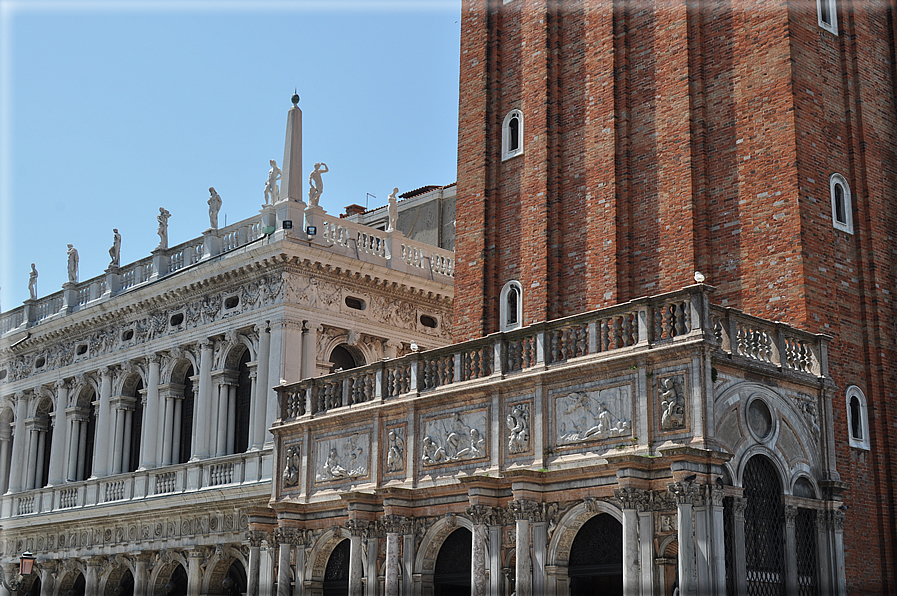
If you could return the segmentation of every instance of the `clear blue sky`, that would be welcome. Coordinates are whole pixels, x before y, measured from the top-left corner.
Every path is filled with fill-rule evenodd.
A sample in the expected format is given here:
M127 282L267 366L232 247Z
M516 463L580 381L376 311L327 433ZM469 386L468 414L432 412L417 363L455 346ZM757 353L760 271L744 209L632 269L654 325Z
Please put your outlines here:
M448 184L456 178L460 7L458 0L320 2L74 1L0 1L0 304L5 312L26 300L29 264L35 262L39 271L39 297L58 291L65 280L67 242L79 249L81 281L101 274L108 265L113 226L122 234L122 264L148 256L158 242L155 217L161 205L170 210L169 245L198 237L207 226L208 186L214 186L223 198L220 225L257 215L271 158L281 163L289 98L297 87L303 112L305 176L317 160L329 164L321 205L332 214L353 203L364 205L367 192L376 195L369 207L384 204L393 185L405 191L427 184Z

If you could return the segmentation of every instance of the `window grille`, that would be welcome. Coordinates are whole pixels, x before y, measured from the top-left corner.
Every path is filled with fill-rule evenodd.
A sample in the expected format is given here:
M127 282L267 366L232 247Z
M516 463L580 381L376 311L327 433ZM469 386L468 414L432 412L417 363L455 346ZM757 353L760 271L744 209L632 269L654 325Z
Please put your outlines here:
M747 504L745 512L745 530L747 587L749 596L785 596L784 559L784 524L780 482L774 466L763 456L754 456L749 460L744 472L743 485Z
M795 522L796 544L796 554L798 577L799 596L818 596L818 578L816 544L817 535L816 526L816 511L811 509L799 509Z
M725 497L723 501L723 520L724 542L724 556L725 572L726 592L727 596L736 596L736 585L735 548L734 541L735 537L734 518L734 497Z

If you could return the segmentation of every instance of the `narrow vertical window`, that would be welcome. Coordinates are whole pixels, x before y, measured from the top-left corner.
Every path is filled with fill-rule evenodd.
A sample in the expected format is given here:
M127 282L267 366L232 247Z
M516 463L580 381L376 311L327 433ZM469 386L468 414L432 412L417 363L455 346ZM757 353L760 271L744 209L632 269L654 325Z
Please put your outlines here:
M514 109L505 116L502 127L502 159L505 160L514 157L523 153L523 115L520 110Z
M849 443L851 447L862 449L869 450L870 446L867 403L865 395L859 387L852 385L847 389L846 396L846 402L848 418L848 425Z
M838 34L837 19L837 9L836 0L817 0L817 4L818 26L836 35Z
M850 187L843 175L835 173L830 178L830 190L833 227L846 233L853 234L853 211Z
M510 281L505 284L500 295L500 331L508 331L521 326L522 320L522 288L519 282L515 281Z

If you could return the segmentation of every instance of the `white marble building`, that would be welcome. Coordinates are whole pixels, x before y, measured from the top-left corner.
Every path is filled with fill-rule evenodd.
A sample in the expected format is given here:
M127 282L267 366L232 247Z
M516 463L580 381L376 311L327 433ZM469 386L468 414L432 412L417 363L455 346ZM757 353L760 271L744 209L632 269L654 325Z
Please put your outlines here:
M250 518L271 499L273 436L268 430L277 416L276 385L400 356L417 347L430 348L447 344L451 338L453 252L407 239L400 231L385 232L334 216L302 202L307 190L301 170L301 110L289 109L282 175L278 188L269 188L260 213L218 230L215 192L210 200L210 226L202 236L169 248L160 210L160 246L148 257L132 264L112 263L104 275L77 282L77 266L61 292L34 299L0 316L0 549L8 580L21 552L31 550L37 558L36 572L25 579L19 594L61 595L274 593L275 535L250 531ZM353 399L365 398L360 387Z

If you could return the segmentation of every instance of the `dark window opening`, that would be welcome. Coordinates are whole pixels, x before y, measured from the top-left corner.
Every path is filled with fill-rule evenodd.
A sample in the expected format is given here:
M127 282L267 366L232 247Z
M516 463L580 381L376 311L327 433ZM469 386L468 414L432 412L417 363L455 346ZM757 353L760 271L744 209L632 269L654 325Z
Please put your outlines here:
M41 357L35 361L35 366L36 368L40 368L44 366L45 362L45 358Z
M226 309L231 309L236 307L239 303L239 297L234 296L226 299L224 304Z
M518 312L519 290L513 285L509 290L507 296L507 326L513 326L518 324Z
M851 437L860 441L864 440L861 405L859 400L856 396L852 396L850 402Z
M180 438L178 459L178 463L186 463L189 459L191 455L193 418L194 410L194 392L193 383L191 379L194 373L192 366L186 371L184 382L184 388L181 413Z
M235 453L243 453L248 449L249 431L249 425L251 406L251 382L248 364L250 357L249 351L245 350L240 360L235 419L235 443L234 447Z
M345 299L345 303L347 307L358 310L364 310L366 307L366 303L362 300L358 298L354 297L347 296Z
M421 324L425 327L432 328L437 328L438 324L435 318L427 315L421 315L420 320Z
M122 340L124 341L128 341L132 339L134 335L134 331L132 330L127 330L123 332L122 336Z
M329 557L325 570L323 585L323 592L324 596L348 596L349 592L349 573L350 541L346 538L336 546Z
M176 326L180 325L183 321L184 317L183 313L180 313L173 315L170 320L170 325L172 326Z
M847 220L844 197L844 191L841 184L835 184L835 213L836 221L842 224L847 224Z
M82 355L86 353L88 348L89 347L85 344L81 344L83 345L79 345L76 349L76 355Z
M518 151L520 144L519 134L520 132L520 124L518 116L514 115L511 118L508 124L509 129L508 152L510 153Z
M440 548L435 564L434 583L434 592L435 596L462 595L467 595L471 593L471 579L470 575L471 563L472 535L470 531L465 528L459 528L447 537Z
M348 370L357 367L359 365L351 351L341 345L335 347L331 353L330 357L330 361L332 364L332 371L343 370Z
M136 399L131 420L131 428L129 458L127 465L127 472L135 472L139 465L143 415L143 407L141 393L143 386L142 381L139 381L134 392Z
M829 4L829 0L819 0L820 8L820 18L823 23L830 26L832 23Z
M581 596L596 594L623 595L623 543L622 524L609 514L600 514L591 518L580 528L571 546L568 571L570 579L570 595Z
M83 466L84 472L78 480L84 480L91 477L92 471L92 462L94 454L94 445L96 429L96 418L92 404L88 406L89 411L86 429L87 434L86 439ZM93 402L94 395L91 399Z

